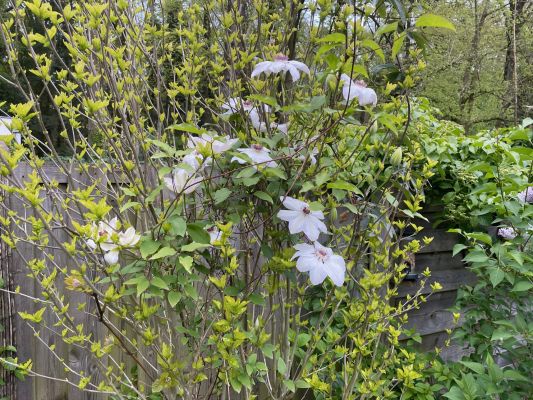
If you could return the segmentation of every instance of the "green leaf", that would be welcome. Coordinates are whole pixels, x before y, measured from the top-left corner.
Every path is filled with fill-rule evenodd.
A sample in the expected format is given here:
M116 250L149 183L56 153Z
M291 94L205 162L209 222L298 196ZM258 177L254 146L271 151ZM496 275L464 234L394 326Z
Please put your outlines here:
M264 345L263 345L261 349L265 357L272 359L273 357L273 352L275 348L273 344L268 343Z
M284 384L290 392L295 393L296 389L294 381L290 380L284 380L283 382Z
M145 277L143 277L143 279L139 281L136 288L137 292L137 296L139 296L147 290L150 285L150 284L149 280Z
M295 383L296 388L302 389L309 388L312 386L307 382L303 380L299 379L301 380L296 380Z
M377 36L392 32L396 31L398 27L398 21L381 26L376 32L376 34Z
M458 253L467 248L467 246L463 244L455 244L453 248L452 256L456 256Z
M144 239L140 246L140 250L142 258L146 258L150 255L154 253L159 249L160 245L161 244L151 239Z
M181 251L188 252L193 252L199 249L204 249L212 246L209 244L205 244L194 242L190 243L181 247Z
M490 279L491 283L494 288L500 283L501 283L505 276L505 272L499 268L494 268L490 273Z
M195 223L192 223L187 225L187 231L189 235L193 241L199 243L210 244L210 238L209 234L205 231L203 226L199 224Z
M517 371L515 370L507 370L503 372L503 377L508 380L515 381L530 382L530 379L524 376Z
M261 306L265 304L265 300L263 296L262 296L258 294L254 293L249 296L249 299L253 304Z
M174 291L170 291L168 294L168 298L169 304L173 307L175 307L181 299L182 296L181 293Z
M226 188L221 188L214 193L214 196L215 204L219 204L226 200L230 195L231 195L232 191Z
M460 361L460 363L466 366L466 367L479 374L483 374L485 370L484 366L482 364L475 362L464 361Z
M192 273L193 258L190 256L180 256L178 260L180 264L188 273Z
M401 33L401 34L396 37L393 43L391 55L393 59L395 58L401 49L402 46L406 37L406 33L404 32Z
M317 43L322 43L326 42L331 43L345 43L346 39L346 37L344 34L340 33L336 32L338 33L332 33L325 36L317 40Z
M335 189L344 190L358 194L362 196L364 194L353 184L342 180L338 180L334 182L328 183L327 188L331 189Z
M451 21L444 17L438 15L432 14L425 14L417 18L415 25L417 27L431 27L448 29L454 31L456 31L455 27Z
M362 46L368 48L372 50L378 55L382 62L385 62L385 56L380 46L374 41L370 39L366 39L361 42Z
M491 245L492 244L492 240L491 236L485 233L472 233L468 234L468 237L482 242L486 244Z
M168 246L166 246L157 251L154 255L150 257L150 260L155 260L160 259L166 257L172 256L176 254L176 250Z
M283 376L285 375L287 371L287 367L285 361L280 357L277 362L277 370L279 374Z
M533 287L533 283L530 282L525 280L521 280L515 284L512 290L514 292L521 292L529 290Z
M150 283L154 286L160 289L169 290L169 288L167 284L162 278L158 277L153 277Z
M513 332L502 329L497 329L499 330L494 331L491 338L491 341L505 340L511 338L515 336L515 334Z
M199 128L192 124L188 123L180 123L182 124L177 124L169 126L167 129L170 130L174 130L186 132L190 133L199 134L205 133L207 132L205 129Z
M272 204L273 204L273 200L271 196L268 194L262 191L258 191L253 194L260 199L268 202Z
M279 106L276 99L274 97L263 95L257 94L252 95L248 96L248 100L254 100L268 105L274 108L278 108Z

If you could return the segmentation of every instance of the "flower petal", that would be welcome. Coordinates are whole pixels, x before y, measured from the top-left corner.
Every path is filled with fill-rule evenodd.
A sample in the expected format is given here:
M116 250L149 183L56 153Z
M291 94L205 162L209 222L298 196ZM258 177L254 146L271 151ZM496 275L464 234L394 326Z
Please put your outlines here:
M118 263L119 255L119 251L117 250L108 252L104 255L104 259L107 264L109 265L113 265Z
M280 210L277 215L278 218L284 221L290 222L292 220L298 217L302 214L300 211L286 210Z
M322 265L320 265L315 268L311 269L309 273L311 282L314 285L318 285L322 283L325 279L327 276L327 274L325 270Z
M346 269L344 260L341 256L337 255L332 255L329 260L325 265L327 274L331 279L336 286L342 286L344 283Z
M289 196L284 197L282 196L281 195L280 199L285 207L290 210L297 211L301 211L305 208L308 207L308 203L305 202L294 198Z
M318 239L320 232L318 228L317 227L316 222L321 222L317 220L312 218L313 217L305 216L307 217L303 217L304 221L302 225L302 230L309 240L314 241L318 240Z
M294 66L290 64L289 65L288 70L291 75L293 82L295 82L300 78L300 74L297 68Z

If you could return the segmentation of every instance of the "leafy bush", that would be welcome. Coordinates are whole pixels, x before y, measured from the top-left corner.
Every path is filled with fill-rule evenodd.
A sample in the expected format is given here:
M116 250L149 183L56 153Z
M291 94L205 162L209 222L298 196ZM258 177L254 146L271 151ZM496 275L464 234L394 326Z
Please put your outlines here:
M238 10L238 2L193 2L186 7L170 2L162 9L143 2L75 2L59 7L37 0L15 4L2 29L14 86L26 95L27 102L10 105L13 129L23 133L23 144L9 143L9 151L1 149L3 188L21 207L2 218L2 237L16 252L24 241L39 251L26 261L29 274L41 287L42 309L19 314L36 332L51 326L64 343L84 350L100 373L72 370L51 345L49 349L66 368L69 383L83 390L108 394L116 398L226 398L242 392L244 398L292 398L312 391L316 399L401 398L403 393L415 392L428 364L398 345L406 313L427 299L419 293L391 306L409 258L432 239L407 241L406 228L421 231L412 222L422 208L425 187L435 165L411 135L411 123L424 124L412 111L408 95L423 64L414 42L405 47L406 34L422 39L424 27L449 27L449 21L427 14L412 27L387 19L391 8L385 3L375 10L369 1L362 10L327 2L311 3L300 26L302 6L254 2ZM68 160L57 155L40 108L41 95L53 100L63 139L73 155ZM51 165L69 181L65 188L46 173ZM44 82L42 93L36 93L26 77L30 74ZM23 55L32 57L34 68L26 72L17 61ZM27 162L32 172L22 179L15 168ZM41 33L28 29L27 18L41 23ZM43 142L30 129L31 122L40 125ZM405 10L392 1L401 20L406 21ZM105 335L95 335L89 325L98 324Z
M439 152L436 148L448 148L439 155L439 170L433 183L441 193L447 210L443 221L465 237L465 244L456 244L454 254L465 254L464 259L478 278L476 285L464 287L459 293L457 307L464 312L462 326L454 332L454 337L465 344L469 352L458 365L461 376L445 397L452 399L475 399L479 398L526 399L532 392L531 380L533 336L532 315L533 263L531 242L533 206L528 188L532 179L533 158L531 120L526 120L520 127L481 132L477 135L464 137L458 130L442 138L443 144L429 148L434 157Z

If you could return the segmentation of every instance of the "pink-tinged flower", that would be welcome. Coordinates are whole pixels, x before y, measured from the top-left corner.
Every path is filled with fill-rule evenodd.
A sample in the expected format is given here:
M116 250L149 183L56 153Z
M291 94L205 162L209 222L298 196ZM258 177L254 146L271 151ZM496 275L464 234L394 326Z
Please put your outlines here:
M199 177L195 177L194 174L189 174L189 172L184 169L178 168L173 171L170 177L164 177L163 181L166 187L170 190L178 194L183 193L188 194L193 193L204 178Z
M289 60L287 56L281 54L274 57L274 61L264 61L259 63L255 66L253 71L251 75L251 79L263 73L266 75L281 73L285 74L285 73L289 72L294 82L300 78L300 71L304 73L309 75L310 73L308 66L301 62L293 60Z
M240 152L247 155L251 160L255 164L257 164L272 168L277 167L277 162L273 161L269 154L270 150L263 146L259 144L254 144L249 148L240 148L236 150ZM234 156L231 161L236 161L241 164L245 164L248 162L240 157Z
M526 203L533 203L533 187L528 187L517 195L518 198L521 202Z
M364 106L369 105L376 106L377 102L377 97L376 92L372 89L367 87L366 82L359 80L354 82L347 74L342 74L341 79L343 82L343 96L346 102L350 103L353 99L358 98L358 105Z
M342 286L344 282L346 269L345 262L341 256L333 254L331 249L323 246L315 241L313 245L307 244L299 244L293 247L297 250L292 259L298 258L296 268L301 272L308 272L312 285L317 285L322 283L326 277L330 277L333 282L336 286Z
M197 152L203 148L207 148L215 154L219 154L224 152L230 149L239 140L235 139L232 139L228 136L224 136L220 140L204 132L201 137L190 136L188 143L188 147L196 150Z
M118 232L118 220L116 217L108 222L104 221L100 221L97 226L93 226L91 237L87 242L88 247L93 250L100 249L104 254L104 260L108 265L112 265L118 263L119 257L119 252L120 248L134 247L140 241L140 235L138 235L133 227L128 228L125 232Z
M498 229L497 235L501 238L507 240L512 240L514 239L519 235L513 227L503 227Z
M309 240L313 241L317 240L321 232L327 233L327 226L321 221L325 218L321 211L311 211L307 203L288 196L286 197L280 197L283 204L288 210L280 210L277 215L277 217L289 223L289 232L292 234L303 232Z

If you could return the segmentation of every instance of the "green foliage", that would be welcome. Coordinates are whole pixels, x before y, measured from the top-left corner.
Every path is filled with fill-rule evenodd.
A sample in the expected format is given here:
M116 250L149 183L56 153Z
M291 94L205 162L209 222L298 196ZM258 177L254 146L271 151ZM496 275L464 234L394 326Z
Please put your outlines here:
M463 310L464 323L454 332L454 338L465 344L471 351L459 364L461 375L445 396L450 399L479 399L483 398L520 399L527 398L532 389L530 376L532 367L531 355L533 327L530 322L532 318L533 264L531 241L531 225L532 205L520 198L517 194L529 186L532 178L532 140L531 121L524 121L524 125L514 128L481 132L474 136L463 137L457 130L442 138L448 151L439 151L437 147L428 149L440 159L439 166L440 172L434 182L446 205L445 222L450 226L461 228L451 230L464 235L465 244L455 245L454 254L462 254L477 278L477 282L460 290L457 305L458 309Z

